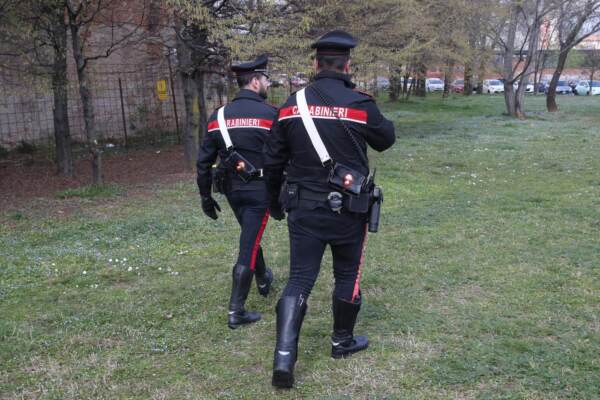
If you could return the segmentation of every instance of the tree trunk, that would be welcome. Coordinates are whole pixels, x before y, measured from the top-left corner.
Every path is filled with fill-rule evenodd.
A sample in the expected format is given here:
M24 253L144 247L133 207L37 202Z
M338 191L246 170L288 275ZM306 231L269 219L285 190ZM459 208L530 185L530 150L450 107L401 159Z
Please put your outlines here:
M589 90L587 94L589 96L593 95L592 94L592 87L594 75L596 71L592 66L590 74L589 86Z
M95 127L95 119L94 112L93 97L90 78L87 69L87 64L83 52L83 44L81 39L77 20L71 20L70 23L73 54L75 60L79 84L79 91L82 103L85 130L86 134L87 147L92 159L92 183L95 185L102 185L103 181L102 172L102 150L99 144Z
M454 70L454 63L450 62L447 67L445 74L444 81L443 98L447 98L449 94L450 90L451 82L453 76Z
M194 80L196 84L196 89L198 97L199 115L198 119L198 123L200 127L198 140L201 141L207 124L207 106L205 88L205 79L206 73L200 70L196 70L194 74Z
M556 92L557 84L563 71L568 55L570 49L563 49L561 48L558 59L557 67L553 74L551 81L548 88L546 100L547 110L550 112L554 112L558 111L558 107L556 101Z
M182 135L183 141L184 158L185 168L192 170L194 168L198 150L198 143L197 139L198 125L197 120L194 114L194 102L197 101L197 95L194 80L191 75L193 74L191 55L191 50L182 39L180 35L176 35L176 39L178 67L178 72L181 79L184 97L184 102L185 114ZM183 22L180 18L176 18L177 30L183 29Z
M198 130L198 124L194 114L194 101L197 100L197 96L194 84L194 80L189 76L189 74L182 71L180 75L182 82L184 97L185 116L183 130L183 142L185 162L187 168L191 170L194 168L198 150L198 143L196 139L196 133Z
M56 160L59 174L68 177L73 177L73 162L71 141L68 112L68 92L67 87L68 83L67 70L67 27L64 21L64 14L58 13L53 31L54 37L54 60L52 74L52 85L54 102L53 113L55 145L56 149Z
M473 68L471 64L471 61L467 61L464 72L464 78L463 95L468 96L472 95L473 87Z
M483 81L485 80L486 70L488 59L486 52L486 42L487 40L485 35L480 36L479 59L478 74L477 89L477 93L482 95L483 91Z
M397 101L398 99L398 95L400 83L399 79L397 75L393 74L390 78L390 85L388 90L389 100L393 102Z
M508 115L512 116L516 116L516 101L514 93L514 88L512 84L505 82L504 85L504 97Z

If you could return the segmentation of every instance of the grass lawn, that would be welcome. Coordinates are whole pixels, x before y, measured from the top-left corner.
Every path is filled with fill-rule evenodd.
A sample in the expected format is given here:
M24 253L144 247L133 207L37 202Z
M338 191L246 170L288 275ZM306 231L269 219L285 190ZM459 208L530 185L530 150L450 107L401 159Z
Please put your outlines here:
M364 305L355 332L369 334L371 348L345 361L329 358L331 325L330 296L332 285L331 258L327 256L310 302L301 337L296 389L276 392L269 384L275 332L274 307L287 277L288 251L286 224L270 221L264 239L267 263L275 269L274 293L264 300L253 287L247 308L264 312L261 323L232 331L225 326L231 267L235 259L238 227L223 198L217 198L225 210L215 223L202 216L194 181L156 185L151 196L132 195L126 186L99 192L68 191L51 200L73 205L74 212L65 216L45 215L43 199L21 212L0 211L0 308L0 398L83 399L294 398L349 399L600 399L600 98L559 97L560 112L551 116L544 112L544 97L528 97L529 119L520 121L503 116L503 97L492 96L445 99L434 96L404 104L380 103L386 114L396 122L398 141L390 151L370 156L386 195L380 233L370 236L363 278Z

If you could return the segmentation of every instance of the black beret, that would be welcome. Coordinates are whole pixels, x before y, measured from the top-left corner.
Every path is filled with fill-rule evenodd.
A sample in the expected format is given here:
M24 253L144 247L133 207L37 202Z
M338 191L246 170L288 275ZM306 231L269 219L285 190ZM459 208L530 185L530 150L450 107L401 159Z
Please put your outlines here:
M325 34L312 44L310 48L316 49L318 53L345 54L349 53L350 49L356 47L358 41L351 35L345 31L335 30Z
M268 56L266 55L260 55L253 61L248 62L235 65L232 65L231 70L238 75L243 75L248 73L259 72L267 72Z

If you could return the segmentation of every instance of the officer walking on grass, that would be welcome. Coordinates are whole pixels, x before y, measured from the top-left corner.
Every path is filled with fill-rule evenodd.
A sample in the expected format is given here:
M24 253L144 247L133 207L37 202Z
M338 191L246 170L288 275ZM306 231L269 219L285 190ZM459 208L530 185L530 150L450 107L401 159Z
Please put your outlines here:
M251 285L253 276L255 276L259 294L264 296L268 295L273 278L272 269L266 268L260 241L269 217L269 200L262 172L263 165L262 156L263 146L276 113L276 108L266 103L267 93L270 84L267 73L267 56L260 56L255 61L233 66L232 70L236 75L240 90L231 103L216 110L209 119L207 130L200 148L197 163L197 182L200 192L203 212L212 219L217 219L217 211L222 211L211 195L211 186L217 192L225 195L241 228L238 259L232 270L232 285L228 316L228 325L231 329L260 320L261 314L257 312L246 311L244 307ZM212 168L218 156L220 158L219 167ZM282 211L272 210L276 217Z
M361 302L360 279L364 258L368 222L370 232L377 231L378 210L382 197L379 187L375 186L366 155L368 145L379 152L391 147L395 140L394 125L382 115L370 95L355 91L349 75L350 49L355 47L357 42L349 33L334 30L324 35L311 46L317 51L314 65L317 75L308 87L293 94L280 109L265 146L264 168L272 206L277 207L280 203L288 212L288 223L290 242L290 269L289 280L277 304L277 340L275 350L272 382L273 386L288 388L293 386L300 330L307 307L307 299L316 280L326 246L331 247L335 285L332 297L333 326L331 354L333 358L341 358L367 348L367 337L352 335Z

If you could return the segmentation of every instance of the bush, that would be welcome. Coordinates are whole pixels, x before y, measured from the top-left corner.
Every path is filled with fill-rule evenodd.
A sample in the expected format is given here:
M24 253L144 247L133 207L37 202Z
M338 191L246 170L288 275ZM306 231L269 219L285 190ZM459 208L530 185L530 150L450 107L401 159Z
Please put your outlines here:
M0 159L5 158L8 156L9 152L9 150L4 147L0 145Z
M17 145L16 150L18 153L23 154L31 154L35 153L37 149L35 145L24 140L21 140L19 144Z

